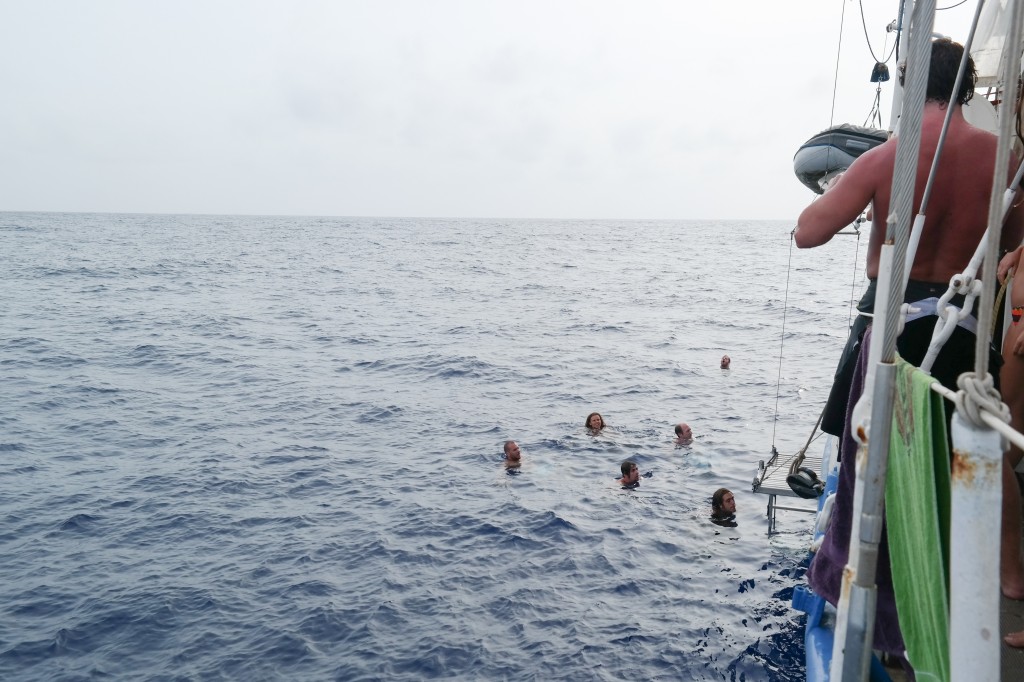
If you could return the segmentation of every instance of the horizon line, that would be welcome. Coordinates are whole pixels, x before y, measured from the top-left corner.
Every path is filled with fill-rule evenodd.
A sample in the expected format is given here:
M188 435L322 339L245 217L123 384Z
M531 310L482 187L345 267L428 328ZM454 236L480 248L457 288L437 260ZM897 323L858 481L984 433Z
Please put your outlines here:
M364 215L276 213L232 213L210 212L166 211L143 212L139 211L59 210L0 209L0 214L68 214L91 215L147 215L152 216L269 217L353 219L406 219L429 220L487 220L498 221L502 220L545 221L619 221L641 222L706 221L737 222L753 220L786 222L795 218L723 218L701 217L679 218L649 217L540 217L536 216L526 217L450 215Z

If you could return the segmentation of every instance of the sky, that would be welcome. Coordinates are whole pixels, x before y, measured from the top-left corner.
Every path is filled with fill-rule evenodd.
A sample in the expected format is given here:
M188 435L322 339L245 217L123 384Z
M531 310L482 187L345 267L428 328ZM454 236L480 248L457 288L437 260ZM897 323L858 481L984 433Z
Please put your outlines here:
M858 0L633 0L465 0L177 0L170 2L51 0L0 0L0 211L24 211L599 219L794 219L814 195L794 178L791 158L805 140L833 123L864 123L873 104L872 58ZM897 16L894 0L863 0L864 23L875 54L883 60L893 44L884 27ZM963 42L974 10L974 0L938 14L935 28ZM883 117L888 121L888 87L883 94Z

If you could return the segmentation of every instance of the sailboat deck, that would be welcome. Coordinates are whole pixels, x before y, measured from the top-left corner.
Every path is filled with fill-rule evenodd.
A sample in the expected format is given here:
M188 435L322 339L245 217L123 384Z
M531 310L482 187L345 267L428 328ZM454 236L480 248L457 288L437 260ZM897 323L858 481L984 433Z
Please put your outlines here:
M1016 681L1024 679L1024 649L1010 647L1004 642L1001 647L1001 681ZM1000 626L1002 635L1017 631L1024 630L1024 601L1012 600L1002 596L1000 608L1001 613Z

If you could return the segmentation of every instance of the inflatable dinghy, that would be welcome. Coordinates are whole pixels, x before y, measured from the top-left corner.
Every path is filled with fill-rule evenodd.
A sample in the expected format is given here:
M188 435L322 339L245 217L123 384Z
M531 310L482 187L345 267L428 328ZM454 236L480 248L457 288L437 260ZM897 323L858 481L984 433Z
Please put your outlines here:
M806 186L818 194L822 194L824 184L838 173L844 171L863 153L885 142L888 138L887 131L848 124L842 124L827 129L813 136L799 148L794 157L794 171L798 179Z

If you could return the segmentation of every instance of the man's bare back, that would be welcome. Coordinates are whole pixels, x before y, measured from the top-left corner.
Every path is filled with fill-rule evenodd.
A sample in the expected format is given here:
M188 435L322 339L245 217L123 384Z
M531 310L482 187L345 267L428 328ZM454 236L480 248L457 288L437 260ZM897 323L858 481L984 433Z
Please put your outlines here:
M939 168L926 212L924 228L910 277L923 282L946 283L954 275L964 270L986 229L997 140L995 136L967 123L959 105L928 101L925 106L914 201L914 216L918 213L947 106L954 109ZM895 138L860 156L826 193L802 212L794 237L798 247L807 248L824 244L843 228L853 222L868 205L872 204L872 224L867 261L867 276L877 278L879 256L888 218L896 149ZM1014 209L1005 224L1001 242L1004 249L1014 249L1024 237L1024 210ZM1005 184L1012 178L1012 169Z

